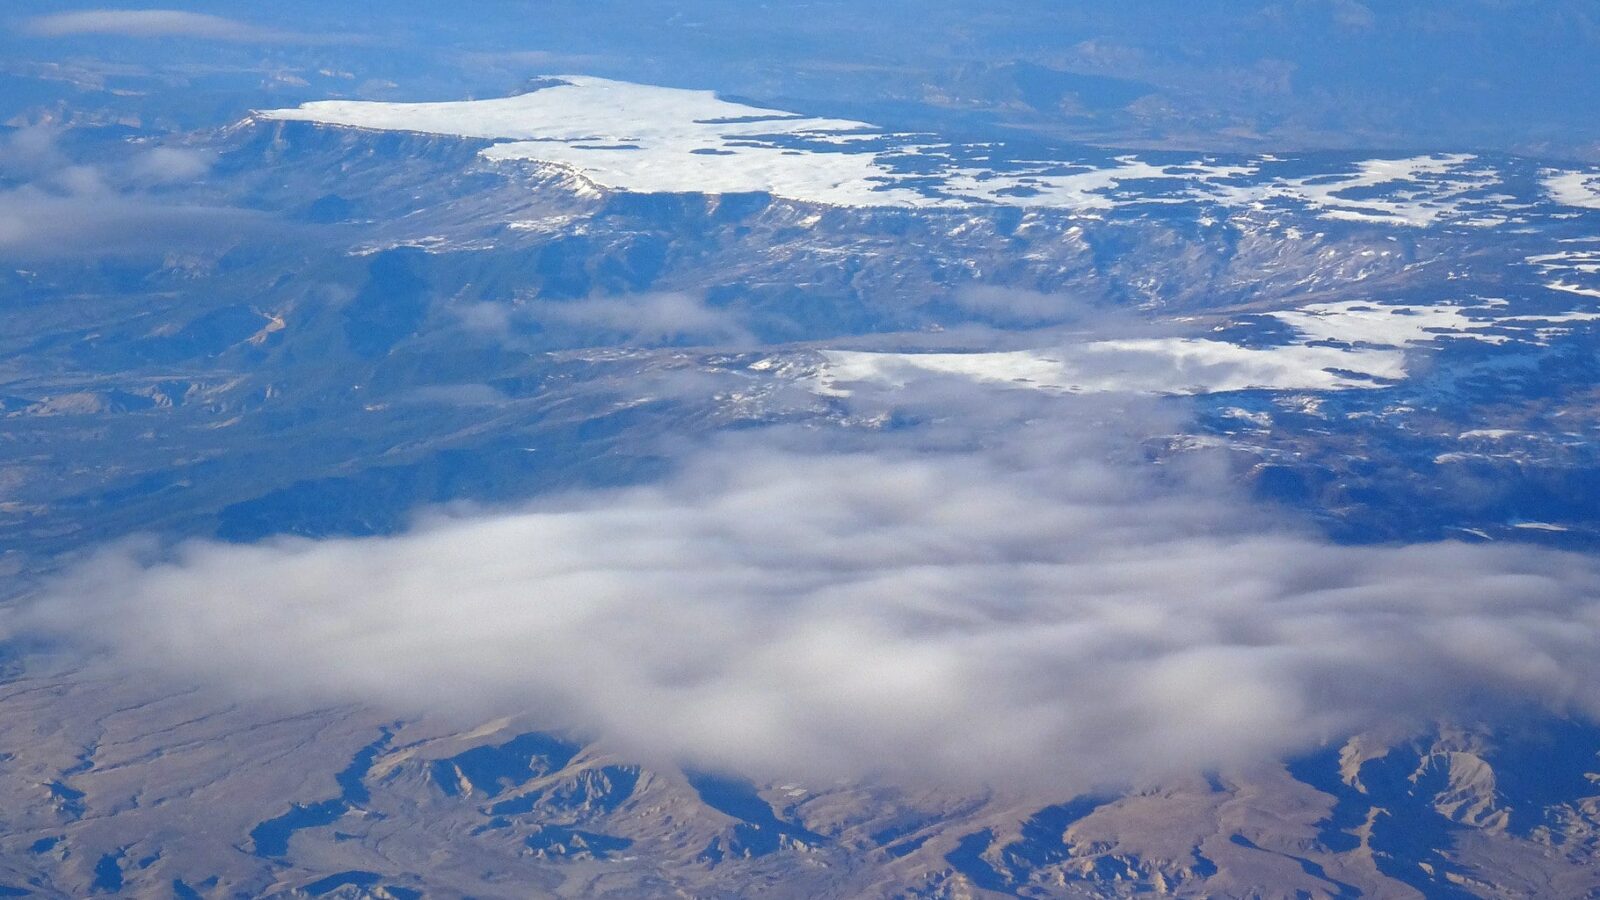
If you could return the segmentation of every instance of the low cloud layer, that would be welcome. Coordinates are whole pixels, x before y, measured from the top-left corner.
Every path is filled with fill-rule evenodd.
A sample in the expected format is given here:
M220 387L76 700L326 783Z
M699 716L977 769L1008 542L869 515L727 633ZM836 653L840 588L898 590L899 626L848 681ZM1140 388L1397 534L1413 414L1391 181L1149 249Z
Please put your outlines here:
M215 15L176 10L154 9L95 9L39 16L26 21L22 27L26 33L46 37L62 37L86 35L107 35L140 38L180 37L235 42L272 42L296 39L295 35Z
M917 426L842 445L837 434L777 429L722 440L689 453L675 474L652 486L573 494L514 510L433 512L402 536L329 540L280 539L249 546L194 541L169 550L138 542L104 549L4 623L11 633L57 637L103 653L111 665L203 681L245 694L468 716L520 711L603 738L624 751L771 777L891 777L1078 787L1265 760L1363 729L1529 711L1600 715L1600 565L1588 557L1520 547L1447 543L1394 547L1344 547L1287 525L1217 487L1216 475L1136 462L1137 445L1102 437L1127 411L1089 408L1074 399L1009 430Z
M1102 322L1110 315L1109 311L1092 309L1089 305L1071 295L1055 294L1019 288L985 284L966 285L952 293L951 301L968 315L1010 326L1032 326L1075 322L1087 318Z
M185 200L180 189L203 180L211 170L211 157L196 150L168 147L129 147L119 156L90 165L73 159L60 148L59 133L46 126L31 126L11 131L0 139L0 197L0 257L29 259L88 258L126 253L160 253L221 245L263 226L263 217L258 213Z
M541 338L557 340L563 346L611 345L648 346L695 344L749 344L754 340L731 309L714 307L698 296L680 292L647 292L613 296L598 296L566 301L524 301L516 303L477 302L460 307L456 313L467 329L486 334L514 346L536 346Z

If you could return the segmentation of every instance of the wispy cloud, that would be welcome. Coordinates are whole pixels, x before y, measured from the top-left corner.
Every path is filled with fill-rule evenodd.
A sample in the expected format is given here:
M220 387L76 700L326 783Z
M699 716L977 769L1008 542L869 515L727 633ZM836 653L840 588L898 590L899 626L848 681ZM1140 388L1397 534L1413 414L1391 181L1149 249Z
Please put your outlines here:
M128 150L121 158L92 164L77 162L61 151L55 131L38 125L13 131L0 142L0 177L17 185L0 191L0 256L33 258L88 257L216 245L260 227L265 217L250 211L188 202L164 192L205 179L212 162L206 154L183 148L160 147Z
M1371 8L1358 0L1333 0L1332 5L1333 16L1336 23L1342 27L1354 29L1369 29L1376 23L1376 17Z
M210 14L161 9L93 9L33 17L23 22L22 31L44 37L63 37L87 35L102 35L141 38L181 37L207 40L250 43L301 42L311 36L254 25L238 20Z
M522 711L602 737L626 751L769 776L922 778L1073 788L1260 761L1371 727L1419 727L1437 719L1525 709L1600 715L1600 565L1586 557L1528 548L1462 545L1345 547L1278 521L1205 478L1136 462L1136 444L1102 437L1140 416L1138 409L1053 400L1052 416L1023 426L987 394L926 399L956 426L924 425L841 445L839 432L769 430L700 447L666 480L648 487L573 494L512 511L432 513L403 535L367 539L273 540L248 547L196 541L165 551L150 543L113 546L78 568L6 624L9 630L82 642L124 666L305 702L356 701L445 715Z
M747 344L754 340L731 309L713 307L697 295L669 291L593 297L567 301L531 301L515 303L481 302L463 306L455 312L466 328L513 343L526 343L540 335L558 335L562 346L579 346L587 344L617 344L633 346L653 346L701 343L718 344Z
M1105 319L1106 312L1093 310L1081 300L1070 296L995 285L974 284L965 286L952 293L951 301L966 314L1004 325L1031 326L1075 321L1089 314L1098 319Z

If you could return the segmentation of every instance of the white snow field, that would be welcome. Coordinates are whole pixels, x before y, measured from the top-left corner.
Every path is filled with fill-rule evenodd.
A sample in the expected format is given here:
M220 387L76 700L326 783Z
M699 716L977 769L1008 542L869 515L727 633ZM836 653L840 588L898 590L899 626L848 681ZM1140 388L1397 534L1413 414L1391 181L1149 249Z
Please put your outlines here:
M1197 394L1251 389L1328 390L1380 387L1383 380L1405 377L1404 353L1396 350L1349 351L1328 347L1288 346L1255 350L1220 341L1186 338L1143 338L1100 341L1054 349L981 353L886 353L830 350L823 353L827 363L818 378L817 392L832 395L848 395L851 382L894 388L929 374L963 376L979 382L1000 383L1055 392L1086 393L1124 392L1162 394Z
M1269 155L1231 166L1207 158L1176 164L1157 164L1126 155L1090 163L1056 160L996 161L986 145L957 146L918 135L887 132L865 122L809 116L724 100L707 91L651 86L580 75L564 75L529 93L501 99L414 103L326 100L256 114L269 120L297 120L355 128L457 136L494 141L482 154L491 161L526 161L562 167L602 189L644 193L716 193L763 192L799 201L847 207L957 207L991 204L1095 211L1133 203L1201 202L1270 211L1286 204L1304 205L1325 218L1421 227L1441 221L1486 226L1508 221L1505 196L1491 192L1499 177L1467 155L1440 155L1361 162L1348 172L1292 178L1271 176L1269 168L1283 162Z
M1600 210L1600 171L1559 171L1553 170L1545 173L1544 184L1546 189L1555 201L1566 205Z
M1449 305L1417 306L1355 302L1316 304L1268 314L1295 329L1297 338L1278 346L1247 347L1217 339L1178 337L1097 340L1040 350L962 353L897 353L841 350L823 350L824 364L813 380L813 390L823 395L849 395L851 383L897 388L918 377L942 375L1048 391L1078 393L1123 392L1184 395L1255 389L1324 391L1378 388L1408 377L1407 351L1447 338L1499 344L1514 340L1538 345L1582 322L1600 320L1600 313L1579 311L1542 315L1504 315L1505 301L1483 300L1474 306Z

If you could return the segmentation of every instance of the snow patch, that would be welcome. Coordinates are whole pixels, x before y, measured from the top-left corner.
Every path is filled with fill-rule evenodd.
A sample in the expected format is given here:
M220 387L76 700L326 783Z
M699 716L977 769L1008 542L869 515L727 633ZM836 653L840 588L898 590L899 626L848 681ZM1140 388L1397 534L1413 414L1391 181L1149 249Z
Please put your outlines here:
M819 394L847 395L853 382L895 388L927 374L962 376L977 381L1065 393L1129 392L1159 394L1198 394L1255 389L1280 390L1335 390L1376 387L1405 375L1403 353L1385 350L1351 351L1325 347L1291 346L1255 350L1220 341L1185 338L1149 338L1100 341L1046 351L1029 350L988 353L891 353L824 350L826 364L816 380Z
M1517 340L1538 344L1566 331L1561 324L1600 319L1600 313L1572 312L1544 315L1504 316L1505 301L1486 300L1475 306L1450 305L1414 306L1351 302L1317 304L1268 314L1295 329L1298 338L1280 346L1246 347L1222 340L1178 337L1099 340L1043 350L958 353L909 353L825 350L823 367L813 378L813 390L824 395L847 396L853 383L898 389L914 379L931 375L964 377L977 382L1064 393L1123 392L1188 395L1248 390L1330 391L1383 388L1408 377L1407 351L1446 339L1467 339L1495 345Z
M1303 203L1328 219L1401 226L1424 227L1452 219L1458 224L1486 227L1505 223L1507 217L1495 214L1512 198L1486 191L1501 181L1495 170L1474 165L1476 158L1468 154L1441 154L1390 160L1368 160L1356 164L1353 172L1276 179L1263 184L1221 189L1222 197L1235 205L1265 207L1277 199Z
M1296 309L1271 313L1273 317L1291 326L1308 340L1396 347L1430 342L1442 336L1469 337L1493 343L1505 342L1505 337L1474 332L1470 330L1490 323L1472 318L1464 307L1443 304L1430 306L1384 305L1354 301L1311 305Z
M1581 208L1600 209L1600 171L1560 171L1552 170L1546 172L1543 181L1546 190L1557 203Z

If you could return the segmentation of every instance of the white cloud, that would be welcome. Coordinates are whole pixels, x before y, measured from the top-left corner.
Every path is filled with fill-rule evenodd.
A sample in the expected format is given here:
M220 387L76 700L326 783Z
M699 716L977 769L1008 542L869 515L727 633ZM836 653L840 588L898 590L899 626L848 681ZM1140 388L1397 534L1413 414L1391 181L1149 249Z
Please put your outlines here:
M1106 312L1092 309L1085 301L1066 295L1047 293L1025 289L984 284L965 285L953 293L950 300L965 312L1010 325L1033 325L1044 323L1070 322L1090 314L1097 320L1106 319Z
M412 392L405 398L406 402L452 406L486 406L504 403L508 398L504 393L487 384L475 383L463 383L461 384L433 385L420 388Z
M60 148L57 132L44 126L17 129L0 146L0 174L21 182L18 186L0 191L0 255L31 258L87 257L219 245L263 226L265 217L250 211L182 202L154 193L152 189L173 188L202 179L210 170L210 158L195 150L159 147L135 151L96 166L74 162Z
M701 340L714 343L747 343L751 336L737 323L731 311L711 307L700 298L680 292L651 292L624 296L598 297L570 303L540 302L527 305L527 312L536 321L548 326L563 326L633 344L657 344Z
M46 37L62 37L86 35L103 35L142 38L180 37L235 42L306 41L307 36L257 26L233 19L209 14L163 9L93 9L32 17L23 23L25 33Z
M148 150L132 159L126 169L126 174L134 183L152 185L176 184L196 181L210 172L211 158L203 152L188 149L159 147Z
M1357 0L1332 0L1332 11L1335 22L1341 26L1352 29L1362 30L1371 28L1376 23L1376 18L1371 8Z
M68 164L58 148L58 130L49 125L25 125L11 131L0 144L0 173L12 177L28 177L58 169Z
M564 346L593 342L639 346L673 345L689 343L746 344L754 340L731 310L711 306L699 297L681 292L646 292L634 294L599 296L567 301L535 301L515 303L477 302L459 306L455 313L467 329L515 343L535 331L561 333Z
M0 256L31 259L76 257L83 258L148 253L207 247L222 247L268 228L271 220L257 212L221 207L164 203L140 194L89 191L61 194L27 186L9 191L0 191Z
M900 777L1072 787L1259 761L1357 731L1524 708L1600 714L1600 564L1580 555L1493 545L1336 546L1207 485L1220 479L1125 461L1137 448L1097 436L1139 416L1056 399L1053 417L997 431L981 397L929 398L933 408L969 419L967 426L887 432L849 448L827 447L839 434L775 430L718 442L689 455L675 474L653 486L570 494L514 510L434 512L401 536L233 545L196 541L165 551L148 542L108 547L5 622L8 631L54 636L96 649L125 671L156 671L281 700L372 703L404 712L469 715L522 711L599 736L625 751L776 777Z

